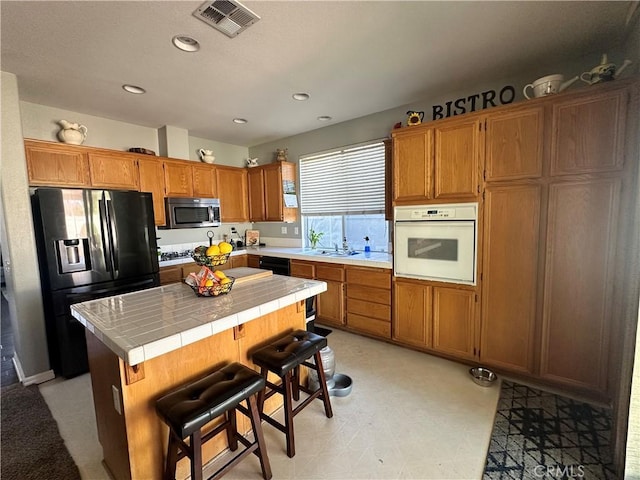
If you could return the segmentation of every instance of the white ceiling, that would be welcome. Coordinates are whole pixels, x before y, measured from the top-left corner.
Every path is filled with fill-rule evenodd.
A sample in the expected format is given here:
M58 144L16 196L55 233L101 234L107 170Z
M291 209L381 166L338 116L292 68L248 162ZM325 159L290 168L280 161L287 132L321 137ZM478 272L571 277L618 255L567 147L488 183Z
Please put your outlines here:
M382 1L247 1L242 3L262 18L233 40L191 15L202 2L182 1L43 1L1 1L1 69L17 75L21 100L155 128L167 125L187 129L190 135L242 146L251 146L325 126L316 117L329 114L336 123L403 105L434 95L450 93L452 81L458 89L473 88L474 83L510 78L538 63L572 61L587 53L612 51L629 32L625 24L631 1L470 2ZM198 53L181 53L170 41L177 34L193 36L202 44ZM121 90L124 83L142 86L148 93L134 96ZM311 99L300 103L291 97L294 92L309 92ZM250 122L241 126L232 122L233 117L244 117Z

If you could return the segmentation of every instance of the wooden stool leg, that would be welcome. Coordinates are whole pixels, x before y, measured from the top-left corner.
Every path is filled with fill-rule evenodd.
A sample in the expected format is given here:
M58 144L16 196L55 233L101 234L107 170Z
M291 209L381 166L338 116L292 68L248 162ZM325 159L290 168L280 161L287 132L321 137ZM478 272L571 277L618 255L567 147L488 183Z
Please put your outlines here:
M320 350L314 354L316 369L318 376L320 387L322 390L322 397L324 405L325 413L327 418L331 418L333 415L328 389L326 383L326 378L322 362Z
M164 480L175 480L176 468L178 453L178 443L173 434L172 431L169 431L169 438L168 443L166 463L165 462Z
M238 447L237 432L236 410L237 409L233 408L226 412L227 420L226 432L229 448L232 451L236 451Z
M298 402L300 398L300 391L299 387L300 383L300 366L298 365L293 369L292 386L293 399Z
M261 425L261 420L255 396L250 396L247 400L248 409L250 413L250 418L255 439L258 445L258 449L254 453L259 457L264 480L269 480L272 478L272 474L265 441Z
M287 455L291 458L295 456L295 444L293 420L293 408L292 404L293 400L292 393L292 371L288 371L283 378L284 395L284 407L285 423L284 423L286 431Z
M264 405L267 386L264 387L258 394L257 405L259 413L262 414L264 410ZM261 367L261 369L260 373L266 383L268 376L268 369L265 367Z
M198 430L190 436L191 442L190 444L192 451L193 458L191 460L191 480L203 480L202 450L201 432L202 431Z

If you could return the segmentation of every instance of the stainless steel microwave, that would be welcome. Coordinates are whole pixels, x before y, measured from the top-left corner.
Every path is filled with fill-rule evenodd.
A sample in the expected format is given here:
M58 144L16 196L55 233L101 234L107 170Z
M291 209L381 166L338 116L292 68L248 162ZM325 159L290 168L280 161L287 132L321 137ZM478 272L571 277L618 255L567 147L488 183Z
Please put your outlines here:
M166 215L166 228L173 229L185 228L214 227L219 226L221 222L220 209L220 200L212 198L197 198L171 197L165 199Z

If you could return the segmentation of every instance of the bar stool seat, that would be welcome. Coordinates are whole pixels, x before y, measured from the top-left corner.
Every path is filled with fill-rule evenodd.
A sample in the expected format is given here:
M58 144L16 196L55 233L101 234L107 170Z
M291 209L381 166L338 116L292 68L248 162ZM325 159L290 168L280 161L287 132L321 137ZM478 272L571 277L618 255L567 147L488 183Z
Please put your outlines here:
M256 398L256 394L264 390L265 384L263 377L252 370L238 363L232 363L200 379L180 387L165 395L156 401L156 410L159 416L170 428L164 475L165 480L174 479L177 461L186 456L191 460L191 479L202 480L202 444L226 430L230 451L236 451L240 441L246 448L216 472L209 478L216 479L221 477L250 453L256 454L260 460L263 478L269 480L272 476L264 439ZM255 441L250 442L237 432L236 409L251 420ZM225 420L209 432L202 436L202 427L224 414ZM184 441L188 436L190 440L188 444ZM247 407L242 405L243 400L247 402Z
M297 330L258 350L252 354L252 361L261 368L261 374L264 379L266 388L258 394L258 406L261 418L284 433L286 437L287 449L287 455L292 458L295 454L295 443L293 421L294 417L315 399L319 399L323 401L326 417L331 418L333 414L320 352L327 344L326 338L304 330ZM265 400L277 393L283 395L285 416L284 425L263 412ZM319 379L319 388L314 391L300 384L300 376L299 369L301 364L316 371ZM267 380L269 371L281 378L281 385L275 384ZM300 404L293 408L293 401L300 399L300 391L307 393L308 397ZM314 364L308 361L313 356Z

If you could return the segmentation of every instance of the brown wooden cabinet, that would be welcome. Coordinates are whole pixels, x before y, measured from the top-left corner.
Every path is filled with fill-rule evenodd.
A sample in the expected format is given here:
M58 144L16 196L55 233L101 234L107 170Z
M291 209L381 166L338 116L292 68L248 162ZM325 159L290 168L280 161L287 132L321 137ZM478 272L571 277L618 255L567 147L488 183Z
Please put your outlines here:
M29 185L38 186L83 187L89 187L90 183L88 159L84 151L75 146L25 139L25 150Z
M185 161L175 160L163 160L164 170L165 193L167 197L193 197L193 174L192 165Z
M360 267L346 265L346 325L351 329L385 339L391 339L391 271L387 269Z
M311 262L291 259L290 262L290 275L294 277L312 279L316 278L315 264Z
M475 317L476 293L472 290L465 290L456 288L440 287L433 287L433 341L432 348L436 351L459 358L476 359L475 336Z
M394 294L393 339L397 342L463 359L475 359L477 355L475 338L476 310L476 295L474 290L436 286L429 282L407 279L395 279L394 284Z
M392 172L393 176L392 191L393 203L414 202L423 202L431 199L433 195L432 190L433 168L433 129L422 127L407 127L393 132L393 153Z
M402 279L396 279L394 283L393 296L393 320L392 339L398 342L422 348L430 348L432 344L431 314L432 310L432 287L424 282Z
M632 98L637 106L637 91L619 83L599 86L569 94L540 99L529 104L487 113L485 190L482 262L482 300L480 362L498 369L521 374L603 400L610 398L615 384L609 373L613 350L618 343L614 299L615 288L621 288L619 247L625 243L621 237L622 182L635 167L624 160L628 152L637 152L637 146L625 136L629 119L637 126L637 112L628 106Z
M316 266L316 279L327 282L327 290L321 294L317 296L317 314L316 319L318 323L340 326L344 326L345 322L344 294L345 282L345 274L343 265L318 263Z
M251 222L265 221L292 222L296 220L297 214L297 209L284 206L284 182L291 184L295 192L296 172L295 164L290 162L278 162L248 169L249 209Z
M551 142L551 175L555 176L571 174L592 173L621 170L624 162L624 143L626 112L629 96L627 89L619 89L611 91L606 90L588 95L567 98L553 103L553 118Z
M164 285L172 283L181 282L183 278L182 275L182 265L171 265L173 266L160 267L159 272L160 281L160 285Z
M489 114L486 120L485 144L486 142L485 171L484 176L487 182L502 180L515 180L527 178L538 178L542 175L544 135L544 106L538 105L533 107L518 108L514 110L509 110L495 114Z
M542 189L539 184L517 184L487 187L484 210L483 274L480 358L483 364L530 374L533 370L537 301L540 213Z
M620 196L620 178L598 178L555 183L550 188L548 229L547 227L543 309L542 314L542 341L540 373L541 377L569 384L576 387L605 392L607 387L607 373L613 306L613 288L615 277L615 252Z
M440 122L396 130L392 133L393 141L392 184L394 205L403 205L425 203L433 203L434 198L443 201L469 201L476 200L479 194L479 175L483 157L481 129L481 118L477 115L470 118L462 118L448 119Z
M139 190L139 178L137 161L136 157L128 153L94 152L90 151L87 153L90 173L90 180L92 187L96 187L108 189L120 189Z
M138 158L139 190L145 192L150 192L152 195L155 225L161 226L166 225L164 182L164 171L162 162L154 158Z
M193 193L195 197L210 198L217 198L217 194L215 170L214 166L206 164L198 164L196 163L191 166L192 170L193 186Z
M247 266L250 267L255 268L259 268L260 266L260 256L258 255L248 254L247 257Z
M260 167L254 167L247 170L249 204L249 220L252 222L261 222L266 220L265 201L264 169Z
M434 198L441 200L468 198L475 201L479 193L479 168L482 152L480 140L480 118L458 119L434 128Z
M227 166L215 166L217 191L220 203L221 218L222 222L247 222L249 218L248 203L247 169Z

